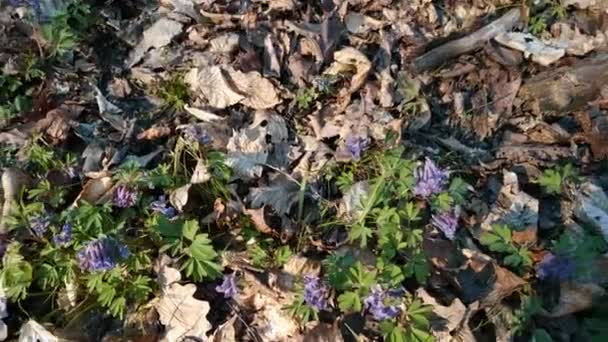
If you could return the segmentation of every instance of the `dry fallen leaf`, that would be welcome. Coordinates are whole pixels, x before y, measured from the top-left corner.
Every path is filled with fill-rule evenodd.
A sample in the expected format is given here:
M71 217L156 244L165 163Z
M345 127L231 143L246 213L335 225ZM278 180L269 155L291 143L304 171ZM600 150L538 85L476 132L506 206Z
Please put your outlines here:
M153 126L137 135L137 139L142 140L156 140L167 136L171 134L171 130L169 127L163 126Z
M230 139L227 146L226 164L234 169L236 174L245 179L257 178L261 176L263 170L263 166L267 161L269 148L262 130L254 128L255 129L247 128L235 133Z
M204 183L210 180L212 176L211 175L208 169L208 166L204 160L200 159L199 159L192 174L190 182L192 184L197 184Z
M356 49L351 47L347 47L334 53L334 63L323 73L330 75L337 75L344 72L354 70L355 72L351 79L350 86L346 93L349 95L352 94L358 90L364 85L372 66L372 64L364 54Z
M496 41L505 46L523 52L526 58L531 57L533 61L544 66L548 66L560 59L566 54L565 48L545 43L531 34L519 32L508 32L498 35L495 39Z
M185 337L189 336L196 339L206 339L206 333L213 327L207 320L206 316L210 309L209 303L194 298L193 296L196 291L196 285L192 284L188 284L182 285L178 283L181 278L180 271L165 265L160 267L159 278L159 283L161 292L160 297L154 299L152 303L159 315L159 320L165 327L165 335L161 341L171 342L179 341Z
M173 38L182 32L182 24L178 22L165 17L158 20L150 27L144 31L142 40L139 43L132 51L127 65L131 67L139 62L150 48L160 48L169 44Z
M586 310L593 306L594 302L605 294L606 290L597 284L589 283L575 283L563 282L560 287L560 295L558 304L549 312L545 315L549 317L559 317Z
M74 205L81 201L85 201L89 203L96 203L106 195L113 187L114 183L111 177L103 177L101 178L88 180L83 187L80 193L75 200Z
M254 224L255 228L260 232L264 234L272 234L274 233L273 229L269 226L267 224L264 217L264 207L257 209L245 209L245 213L251 220Z
M423 288L419 288L416 293L417 298L421 299L424 304L431 305L433 309L433 314L430 319L431 323L431 331L437 342L448 342L452 341L452 337L451 333L461 326L466 314L466 306L456 297L448 307L441 304Z
M170 202L172 206L176 208L181 213L188 202L188 201L191 184L187 184L183 186L176 189L171 192L170 197Z
M58 342L59 339L37 322L33 320L30 320L21 326L19 333L19 342Z
M194 93L202 97L211 107L222 109L240 103L246 106L256 109L265 109L274 107L281 102L278 96L277 91L272 83L255 71L245 73L235 70L231 67L227 66L213 66L200 69L196 68L190 70L185 77L185 81L190 87Z
M194 94L198 95L205 99L210 106L215 108L222 109L238 103L246 97L242 94L238 93L230 84L221 67L217 66L212 66L200 69L196 68L190 70L186 75L184 80L190 87Z

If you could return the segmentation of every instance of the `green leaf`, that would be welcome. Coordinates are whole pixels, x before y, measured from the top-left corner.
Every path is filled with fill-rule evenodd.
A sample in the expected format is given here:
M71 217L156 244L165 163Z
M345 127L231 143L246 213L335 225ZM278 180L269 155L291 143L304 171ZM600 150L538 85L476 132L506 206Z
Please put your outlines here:
M549 194L556 194L560 192L562 188L562 175L556 170L551 169L543 171L537 180L537 183L541 185Z
M182 227L186 224L179 220L172 221L163 216L158 216L157 226L156 227L160 234L164 237L177 238L181 238L183 231Z
M373 237L372 236L372 230L366 227L362 224L356 224L351 227L351 229L349 235L349 240L353 242L359 240L360 240L360 246L363 248L367 246L368 237L369 238Z
M341 311L344 312L353 311L357 311L357 312L362 310L362 304L361 300L359 296L356 292L348 291L341 294L338 298L338 305Z
M501 237L491 232L483 232L480 236L480 241L483 245L488 246L502 241Z
M182 226L182 235L187 239L191 241L194 240L195 236L199 229L199 225L197 220L189 220L185 222L184 222Z
M508 226L504 225L494 225L493 228L496 234L502 238L504 242L511 242L512 234L511 230Z
M200 260L212 260L216 258L217 254L213 248L207 234L197 234L190 247L190 252L193 258Z

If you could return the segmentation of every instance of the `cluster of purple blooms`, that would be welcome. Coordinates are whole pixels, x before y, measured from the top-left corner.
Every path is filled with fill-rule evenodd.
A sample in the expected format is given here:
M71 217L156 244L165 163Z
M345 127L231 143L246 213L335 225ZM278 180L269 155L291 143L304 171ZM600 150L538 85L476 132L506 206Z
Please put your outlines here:
M51 222L51 218L50 215L46 214L42 214L31 219L30 224L30 226L33 232L37 237L41 237L45 234L49 227Z
M225 299L226 298L232 298L237 295L238 291L238 288L236 282L236 274L234 271L233 273L224 275L223 281L222 284L216 287L216 291L223 294Z
M195 142L202 144L209 144L213 141L211 137L206 130L201 125L191 124L193 125L188 125L183 128L183 133L185 138L190 141Z
M576 264L572 258L564 255L555 255L551 253L547 253L537 267L537 277L543 280L555 280L562 281L570 279L575 275L576 269Z
M426 158L423 166L418 168L415 173L416 179L416 183L414 189L414 195L418 196L424 199L428 199L432 196L441 193L445 188L448 183L449 177L449 171L440 169L431 159ZM432 225L441 231L448 239L453 240L458 226L459 212L458 208L446 212L433 214L431 220Z
M123 208L128 208L133 206L136 204L138 197L138 193L134 190L124 185L118 185L114 191L113 196L113 203L116 207Z
M103 238L91 241L83 248L78 253L79 265L82 271L103 271L112 269L117 266L119 262L125 260L130 254L127 247L113 238Z
M54 236L53 239L54 243L59 247L65 246L66 245L71 241L72 237L72 225L69 223L65 223L62 227L61 231Z
M415 173L416 179L416 184L414 188L414 195L427 199L433 195L441 193L447 184L449 178L449 174L447 171L440 169L430 158L426 158L423 166L418 168Z
M375 287L364 301L364 307L365 311L371 313L374 318L379 321L386 319L394 318L398 316L400 312L400 308L394 305L389 305L385 302L392 297L397 297L390 291L383 290L379 287Z
M151 202L150 207L151 210L159 213L170 219L176 217L177 213L176 209L169 204L167 199L166 196L162 195L155 201Z
M306 303L311 307L317 310L323 310L327 309L328 305L327 299L329 294L329 289L325 283L318 277L314 276L304 276L304 299Z
M345 143L346 149L350 155L352 159L356 161L360 160L363 152L369 148L370 143L369 138L361 136L349 135L346 139Z
M458 227L458 218L459 220L458 210L453 210L443 213L433 214L431 218L431 222L433 226L440 230L449 240L453 240L455 238L455 234Z

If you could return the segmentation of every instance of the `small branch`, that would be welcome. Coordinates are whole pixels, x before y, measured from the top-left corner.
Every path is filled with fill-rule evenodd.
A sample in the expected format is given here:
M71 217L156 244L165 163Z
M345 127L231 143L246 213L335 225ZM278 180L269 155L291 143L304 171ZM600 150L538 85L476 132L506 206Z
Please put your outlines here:
M520 8L514 8L498 19L471 34L467 36L447 43L428 52L414 60L414 71L419 73L431 69L435 68L440 66L448 60L458 56L475 50L482 47L489 40L504 32L510 31L521 19L521 12Z

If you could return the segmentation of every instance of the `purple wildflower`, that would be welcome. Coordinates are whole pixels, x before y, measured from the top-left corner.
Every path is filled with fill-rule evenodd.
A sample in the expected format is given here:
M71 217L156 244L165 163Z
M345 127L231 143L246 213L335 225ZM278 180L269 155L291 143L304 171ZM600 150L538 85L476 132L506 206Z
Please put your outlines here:
M138 197L137 192L124 185L120 185L115 189L114 193L113 202L115 206L122 208L126 208L134 206L137 201Z
M545 280L553 279L562 281L571 278L575 274L576 268L575 262L570 257L562 255L555 255L551 253L547 253L543 258L543 259L537 267L537 274L538 278Z
M60 247L67 245L71 240L72 238L72 225L69 223L65 223L62 227L61 231L53 237L53 240L56 245Z
M37 216L31 219L30 224L32 230L37 237L42 237L48 229L50 225L51 217L47 214L43 215Z
M190 125L184 126L183 131L185 138L193 142L197 142L203 144L210 144L212 141L212 139L205 128L199 125L194 124Z
M104 238L91 241L83 248L78 253L79 265L82 270L91 271L103 271L112 269L117 266L119 261L126 259L130 253L126 246L112 238Z
M313 276L304 276L304 299L307 304L312 307L318 310L324 310L328 307L327 298L329 294L329 289L322 281L319 277Z
M352 159L357 161L361 159L362 152L366 150L369 146L369 138L360 136L349 135L346 139L345 143L346 149L350 154Z
M424 165L416 170L416 184L414 188L414 194L423 198L428 198L432 195L440 193L447 183L449 175L447 171L441 169L430 159L426 157Z
M236 274L234 271L233 273L224 275L223 281L222 284L216 287L216 291L219 293L223 293L224 294L224 298L232 298L238 294L238 288L236 282Z
M391 305L387 305L384 301L390 297L390 294L378 287L372 290L372 291L364 301L364 309L370 312L376 320L380 321L385 319L396 318L399 314L400 310L397 306Z
M449 212L437 214L433 214L431 218L431 222L433 226L440 230L449 240L453 240L455 236L455 233L458 227L458 222L459 216L458 214L459 210L457 209Z
M170 219L175 217L177 213L176 209L171 206L164 195L161 195L157 200L152 202L150 205L150 209L155 212L157 212L161 214Z

